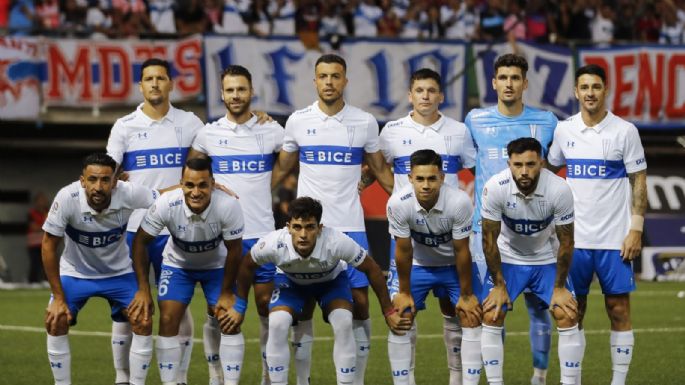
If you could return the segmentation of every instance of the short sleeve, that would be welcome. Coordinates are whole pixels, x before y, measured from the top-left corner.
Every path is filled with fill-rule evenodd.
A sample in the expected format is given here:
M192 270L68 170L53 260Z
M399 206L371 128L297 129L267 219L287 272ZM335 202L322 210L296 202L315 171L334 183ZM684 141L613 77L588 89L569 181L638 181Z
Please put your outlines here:
M222 225L223 240L232 240L242 238L244 231L244 220L242 211L239 203L233 197L226 197L226 204L219 208L223 212L225 212Z
M69 193L64 187L56 196L48 213L48 215L42 227L44 231L54 236L63 237L68 223L68 207L66 207L68 203Z
M498 176L496 175L487 182L483 189L481 203L481 216L486 219L494 221L502 221L502 205L498 196L497 181Z
M556 225L566 225L574 222L574 203L572 191L566 182L561 182L559 191L558 192L554 208L554 219Z
M454 215L454 220L452 228L452 239L460 239L467 238L471 234L472 228L473 208L469 199L464 193L457 203Z
M461 158L462 158L462 167L467 169L475 167L475 162L477 154L473 139L471 135L470 131L467 127L463 138Z
M343 260L353 267L360 265L364 260L367 254L366 250L363 248L347 235L339 233L339 237L336 237L336 246L334 252L335 256Z
M367 153L374 153L379 151L379 127L377 122L375 118L370 114L368 114L367 134L366 141L364 145L364 151Z
M269 263L276 263L274 243L273 241L274 237L274 232L259 239L253 246L250 250L250 254L253 260L256 264L261 265Z
M131 197L130 203L132 208L137 209L146 209L150 207L160 195L158 191L136 183L128 183L130 191Z
M284 138L285 134L284 129L280 124L274 124L273 132L274 146L274 152L278 152L283 148L284 142Z
M140 226L145 232L153 236L159 235L166 225L165 222L164 213L165 209L168 209L168 201L162 197L154 202L147 211L143 220Z
M548 161L550 165L557 167L563 166L566 162L566 160L559 144L561 140L561 133L562 129L557 128L554 135L554 139L550 148L548 155Z
M122 120L117 120L111 130L106 147L106 151L108 155L114 159L118 165L121 165L125 153L127 149L126 130L121 121Z
M387 128L387 123L385 128L381 131L379 135L379 148L384 158L387 163L392 163L394 158L392 152L390 142L391 141L390 136L391 136L390 132L390 128Z
M540 141L543 149L543 153L547 153L548 149L554 138L555 132L558 125L558 120L555 115L551 112L547 112L547 117L545 125L541 128L542 130L540 138Z
M295 132L297 124L297 119L293 115L287 120L285 128L282 149L287 152L297 152L299 149L299 145L298 145Z
M198 151L205 154L209 153L207 146L207 132L210 126L208 123L207 125L199 129L193 141L191 146L193 150Z
M633 124L629 124L627 128L623 158L627 173L633 173L644 170L648 167L645 158L644 151L637 128Z
M400 200L395 197L389 200L386 209L389 226L389 233L393 236L401 238L409 238L411 234L409 224L407 220L406 215L399 204Z

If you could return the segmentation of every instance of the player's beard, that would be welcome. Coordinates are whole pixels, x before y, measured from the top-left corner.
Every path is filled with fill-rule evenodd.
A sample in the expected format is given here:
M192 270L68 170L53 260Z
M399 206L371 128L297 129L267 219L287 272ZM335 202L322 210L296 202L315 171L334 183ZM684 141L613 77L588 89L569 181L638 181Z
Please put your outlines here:
M527 195L533 192L536 188L540 177L540 172L536 177L532 179L531 183L526 187L521 185L520 180L522 178L514 178L514 181L519 191Z
M231 106L231 102L224 101L225 106L229 114L235 117L238 117L244 115L250 108L250 103L248 102L244 103L237 109Z
M319 94L319 98L322 102L328 106L331 106L338 102L342 97L341 93L334 92L331 96L327 96L321 92Z

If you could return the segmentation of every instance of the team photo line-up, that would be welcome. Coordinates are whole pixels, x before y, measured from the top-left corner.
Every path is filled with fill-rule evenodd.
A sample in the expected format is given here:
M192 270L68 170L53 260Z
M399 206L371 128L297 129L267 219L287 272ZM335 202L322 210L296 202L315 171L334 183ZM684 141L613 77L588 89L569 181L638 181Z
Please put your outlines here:
M580 384L585 343L583 323L592 275L598 276L610 325L611 385L625 384L634 347L629 294L636 289L631 262L640 253L646 200L646 162L637 127L606 110L606 75L602 68L591 64L576 70L574 91L581 112L561 122L552 113L523 105L528 65L523 56L505 54L495 60L492 86L498 97L497 105L470 110L463 124L438 111L444 97L440 75L427 67L412 73L407 96L413 108L404 118L387 123L381 132L374 116L345 102L343 95L347 83L345 59L329 53L316 60L314 78L318 99L290 116L284 128L265 113L251 111L252 77L247 68L231 64L221 73L221 95L227 114L206 125L193 113L175 108L168 101L174 84L168 62L151 58L143 64L139 88L145 101L133 112L115 121L105 151L85 157L79 180L64 186L56 196L43 227L42 258L52 294L45 315L49 363L56 385L71 384L71 357L68 332L89 297L104 297L110 303L115 384L144 385L150 366L157 367L163 384L187 384L193 341L193 320L188 306L199 282L207 303L202 339L211 385L238 384L244 365L261 366L261 385L287 384L292 354L297 385L309 385L313 340L312 314L317 303L334 334L333 359L335 370L324 383L363 385L371 340L368 286L374 291L387 325L388 384L414 385L416 323L430 290L439 300L451 384L478 384L483 373L489 384L504 384L504 319L518 296L523 293L529 317L533 367L530 384L546 384L553 320L557 328L560 377L549 383ZM375 181L391 196L386 206L391 246L387 279L369 253L359 192ZM298 166L297 198L289 204L286 227L275 229L271 192ZM259 321L260 357L244 358L245 340L241 330L251 288ZM457 171L468 168L475 176L474 202L459 188ZM156 317L160 325L153 345L152 326ZM152 288L157 292L158 313L153 302ZM565 167L566 180L555 174ZM153 266L154 286L148 280Z

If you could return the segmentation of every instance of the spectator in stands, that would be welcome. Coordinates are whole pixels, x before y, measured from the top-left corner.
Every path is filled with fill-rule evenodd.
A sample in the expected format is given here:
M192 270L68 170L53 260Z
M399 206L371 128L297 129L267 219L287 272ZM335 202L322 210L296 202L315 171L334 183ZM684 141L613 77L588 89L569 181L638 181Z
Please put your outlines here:
M506 33L509 40L523 40L527 38L526 26L527 20L527 14L524 12L525 0L511 0L509 4L509 15L504 19L503 28Z
M617 16L615 21L614 40L625 41L634 41L636 38L636 24L637 20L636 17L635 4L630 0L623 0L617 8Z
M555 31L554 25L553 7L546 2L541 0L529 0L526 6L525 14L526 18L526 38L527 40L539 43L545 43L549 42L549 35L551 31Z
M614 13L610 3L604 0L599 6L591 23L591 38L593 43L601 45L607 45L613 41L614 35Z
M295 34L295 16L296 8L293 0L277 0L269 2L268 10L273 22L273 26L272 35L280 35L291 36Z
M657 15L655 6L651 3L647 3L644 10L638 20L636 26L636 30L637 38L642 42L647 42L654 43L658 42L661 26L661 21Z
M268 5L266 0L253 0L248 11L246 19L249 33L253 35L262 37L271 35L272 29L272 20L267 8Z
M187 0L178 2L178 8L175 14L176 28L178 33L182 35L186 35L206 32L209 28L209 21L203 7L201 0Z
M112 19L113 31L120 37L126 38L129 37L136 37L145 32L154 30L149 19L145 3L141 0L111 0L112 6Z
M217 19L207 16L210 23L209 29L215 33L230 34L244 34L248 32L248 27L244 20L244 16L248 12L250 4L249 0L207 0L207 3L212 4L208 8L207 15L215 15L218 11L220 15Z
M26 36L33 32L34 25L38 22L33 0L15 0L11 2L8 24L8 28L11 34L15 36Z
M338 1L327 1L323 3L322 14L319 31L319 37L325 41L328 41L331 46L334 50L338 50L347 31L342 15L344 7L342 3Z
M362 0L357 6L354 16L354 35L358 37L373 37L377 36L377 23L384 13L375 0Z
M381 8L383 12L383 16L378 21L377 28L379 37L386 37L393 38L399 36L402 26L401 20L397 13L396 13L391 0L381 0Z
M683 21L678 19L677 10L674 4L669 0L664 0L657 2L657 5L662 22L659 34L659 44L676 45L683 44Z
M29 264L28 283L37 283L46 281L45 273L43 267L41 249L42 240L44 232L42 228L47 216L50 205L50 201L46 194L42 192L37 192L33 200L33 206L29 209L28 216L27 241L27 247L29 258Z
M477 38L480 21L479 11L475 4L475 0L450 0L440 8L440 17L443 30L443 37L450 39L457 39L466 41L470 41Z
M107 0L89 0L89 6L86 13L86 24L87 30L91 33L90 38L102 40L108 38L112 33L112 27L111 8Z
M595 15L595 11L593 7L589 6L587 0L576 0L571 2L572 6L571 11L571 17L567 35L568 39L573 40L589 41L591 39L590 24Z
M39 27L42 33L55 33L60 24L60 8L58 0L37 0L35 4L36 17L37 17L39 23Z
M322 3L316 0L301 0L298 5L295 18L296 24L296 32L298 35L305 48L319 50L319 34L318 34L322 12Z
M177 32L175 20L174 8L176 1L174 0L148 0L149 12L149 18L157 33L168 33L172 34Z
M433 29L438 20L437 12L435 13L431 12L431 6L429 2L425 0L414 0L409 6L406 13L402 19L403 23L403 27L401 37L405 38L422 39L430 38L432 36L437 37L437 25Z
M504 30L503 28L505 11L504 13L502 2L499 0L488 0L487 5L480 15L480 38L484 40L500 40L504 38Z

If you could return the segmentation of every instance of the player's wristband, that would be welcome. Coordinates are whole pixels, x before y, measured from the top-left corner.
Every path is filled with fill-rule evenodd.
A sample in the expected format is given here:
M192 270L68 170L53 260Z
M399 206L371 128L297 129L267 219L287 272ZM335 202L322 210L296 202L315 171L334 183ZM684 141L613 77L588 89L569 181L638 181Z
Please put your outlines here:
M631 217L631 221L630 230L634 230L636 231L643 232L644 224L644 216L640 215L632 215Z
M388 317L398 312L394 307L391 307L390 309L384 312L384 316L387 317Z
M234 310L244 316L247 308L247 303L246 299L244 299L238 296L234 297L236 298L234 306L233 305Z

